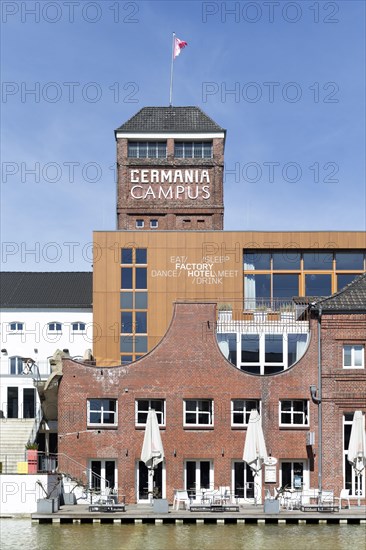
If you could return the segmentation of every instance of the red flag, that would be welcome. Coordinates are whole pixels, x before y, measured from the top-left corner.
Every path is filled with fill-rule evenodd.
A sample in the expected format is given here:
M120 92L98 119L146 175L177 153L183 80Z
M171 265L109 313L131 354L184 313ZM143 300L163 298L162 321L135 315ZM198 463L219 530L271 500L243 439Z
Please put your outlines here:
M179 39L180 38L175 37L174 42L174 49L173 56L174 60L178 55L180 55L182 49L184 49L188 44L188 43L184 41Z

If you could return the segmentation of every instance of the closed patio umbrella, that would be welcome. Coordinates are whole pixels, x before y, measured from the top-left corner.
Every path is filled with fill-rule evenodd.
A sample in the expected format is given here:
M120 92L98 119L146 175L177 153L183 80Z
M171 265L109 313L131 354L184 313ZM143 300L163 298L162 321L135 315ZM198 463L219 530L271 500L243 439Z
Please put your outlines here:
M148 469L148 490L150 503L153 495L154 471L158 464L164 460L164 451L161 438L159 426L155 410L153 409L149 409L147 419L145 432L141 456L141 460L144 462Z
M365 417L362 413L362 411L355 411L352 425L348 451L348 461L351 463L357 477L358 499L358 506L360 506L360 477L366 466L366 446L365 423Z
M243 459L253 471L254 479L255 480L261 469L263 464L268 458L261 422L261 418L257 410L253 409L250 414L244 448Z

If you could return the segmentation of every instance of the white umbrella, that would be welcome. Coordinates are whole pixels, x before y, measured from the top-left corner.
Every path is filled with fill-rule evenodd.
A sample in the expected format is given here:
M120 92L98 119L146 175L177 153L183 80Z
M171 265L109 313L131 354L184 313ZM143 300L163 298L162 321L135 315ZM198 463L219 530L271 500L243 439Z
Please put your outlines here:
M362 411L355 411L352 425L348 451L348 460L352 465L358 480L358 506L360 506L360 477L366 466L366 446L365 423L365 417L362 413Z
M252 470L255 478L259 473L263 464L268 458L261 422L261 418L257 410L253 409L251 411L246 436L244 448L243 459L249 466Z
M153 487L154 471L158 464L164 460L164 452L157 417L154 409L149 409L147 419L143 445L141 455L141 459L145 464L149 470L148 475L148 488L149 500L152 501L153 491Z

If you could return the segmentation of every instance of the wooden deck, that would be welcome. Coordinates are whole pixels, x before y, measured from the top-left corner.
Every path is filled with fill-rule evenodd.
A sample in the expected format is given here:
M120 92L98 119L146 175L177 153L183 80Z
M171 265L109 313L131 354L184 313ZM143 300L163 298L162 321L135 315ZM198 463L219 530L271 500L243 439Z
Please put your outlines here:
M366 506L353 506L349 509L344 509L337 511L319 511L311 509L305 512L298 510L282 510L277 514L264 514L263 505L257 505L239 506L239 511L230 511L184 510L174 511L171 506L168 513L154 513L152 507L147 505L127 505L124 512L118 510L111 512L103 512L89 511L89 505L79 504L74 506L62 506L59 511L52 514L41 514L35 513L31 515L32 520L42 523L66 523L70 524L91 523L138 524L144 523L157 524L165 523L172 524L194 523L199 524L211 523L250 524L309 524L327 523L338 524L366 524Z

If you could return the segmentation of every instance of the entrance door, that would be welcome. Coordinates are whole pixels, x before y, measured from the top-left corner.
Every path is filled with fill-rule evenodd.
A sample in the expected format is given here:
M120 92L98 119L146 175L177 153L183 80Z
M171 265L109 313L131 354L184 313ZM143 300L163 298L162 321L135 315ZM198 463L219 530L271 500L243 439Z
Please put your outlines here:
M7 390L7 417L10 418L18 418L18 387L8 387Z
M202 495L205 490L214 488L213 467L212 462L207 460L188 460L185 464L185 486L191 499L199 501L202 497Z
M112 490L116 488L117 471L116 470L116 460L96 460L92 459L90 462L90 485L93 490L101 494L106 494L106 489Z
M148 469L143 461L139 461L136 468L137 472L136 478L137 498L138 503L148 502ZM164 463L160 462L157 467L154 471L154 481L153 498L162 498L165 494L163 487L163 464Z
M35 389L33 388L24 388L23 391L23 418L35 418Z
M233 463L233 477L234 495L242 502L249 501L253 502L255 499L255 489L253 472L249 466L242 461Z

